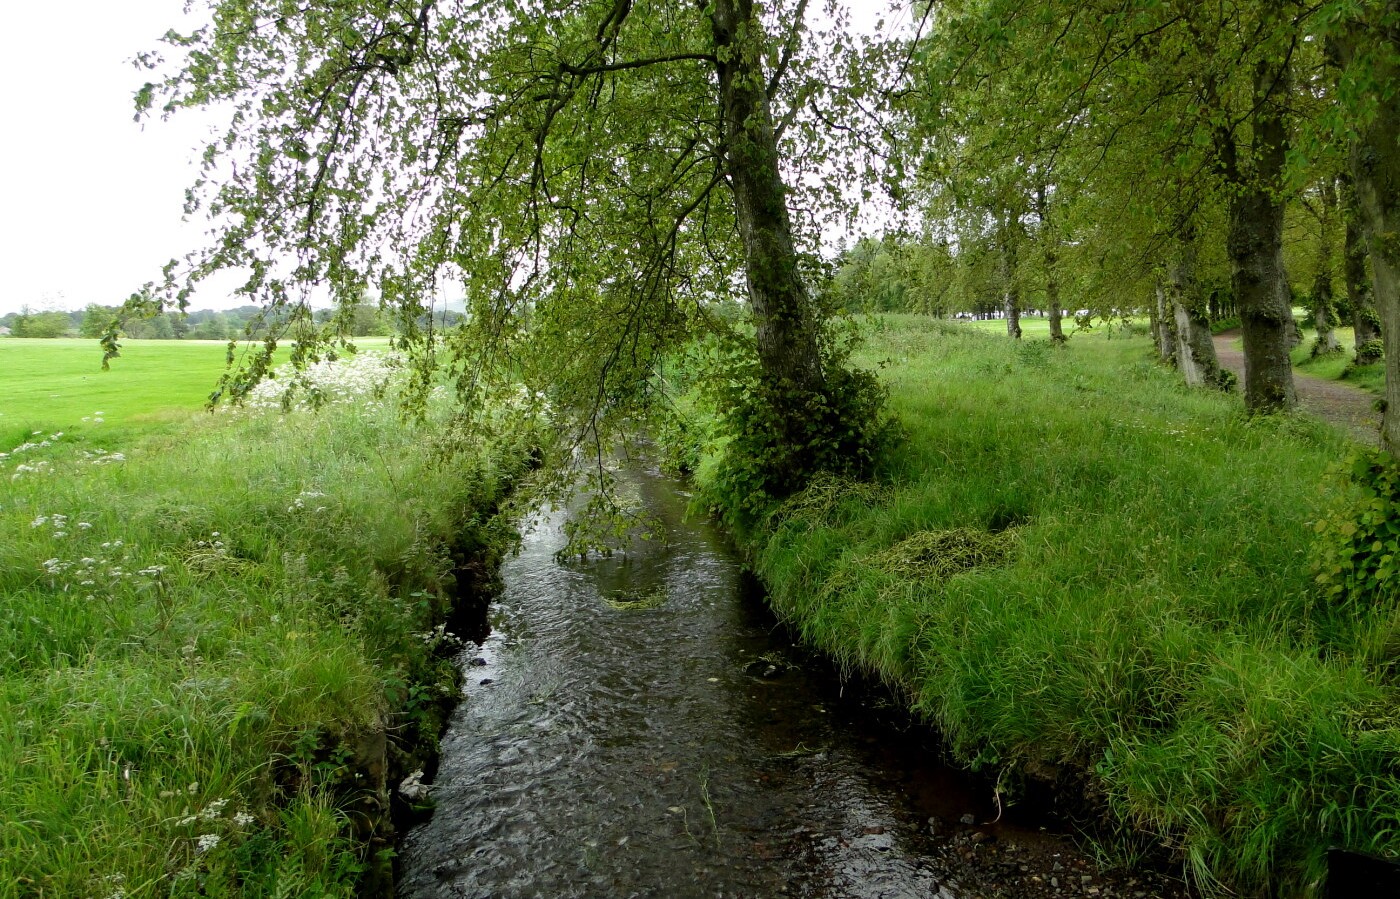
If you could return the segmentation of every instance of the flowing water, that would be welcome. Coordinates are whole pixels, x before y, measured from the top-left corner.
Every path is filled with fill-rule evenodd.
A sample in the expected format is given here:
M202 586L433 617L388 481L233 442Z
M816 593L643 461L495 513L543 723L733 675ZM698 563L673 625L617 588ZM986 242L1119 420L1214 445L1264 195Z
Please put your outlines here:
M544 512L527 528L521 552L503 565L504 590L493 606L490 636L464 654L465 694L444 738L434 794L436 813L404 839L399 891L402 897L753 897L951 897L965 894L938 865L930 818L991 817L989 789L972 790L956 773L938 766L925 738L882 722L864 703L841 697L840 683L823 666L810 663L784 638L719 534L704 522L685 519L682 486L653 472L629 472L623 485L663 523L668 540L637 543L625 554L579 562L557 561L567 512Z

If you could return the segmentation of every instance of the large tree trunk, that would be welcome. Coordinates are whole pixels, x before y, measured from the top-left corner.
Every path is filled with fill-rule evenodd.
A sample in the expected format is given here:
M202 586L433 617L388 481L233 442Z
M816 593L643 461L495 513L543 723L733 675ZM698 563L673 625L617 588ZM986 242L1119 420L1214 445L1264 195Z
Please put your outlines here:
M745 270L750 304L755 322L759 360L766 374L778 383L808 394L821 392L825 385L818 345L818 324L810 297L799 273L767 89L762 64L761 27L751 0L714 0L710 5L724 128L727 171L735 199L736 218L745 256Z
M1320 236L1318 255L1312 291L1313 314L1317 335L1311 353L1314 357L1342 352L1342 348L1333 328L1336 318L1333 297L1333 224L1337 202L1336 183L1329 175L1320 186L1318 221Z
M1008 336L1018 340L1022 338L1022 329L1020 323L1021 306L1017 273L1017 250L1012 224L1008 221L1002 225L998 248L999 254L998 259L1002 296L1002 310L1005 316Z
M1225 132L1216 137L1224 173L1234 187L1229 198L1227 249L1231 264L1233 290L1241 317L1245 363L1245 408L1251 413L1264 413L1290 409L1298 404L1289 352L1295 328L1282 259L1282 235L1284 211L1283 176L1288 141L1282 104L1289 91L1288 72L1262 60L1256 67L1254 78L1255 109L1252 115L1254 171L1247 173L1240 168L1234 136Z
M1014 275L1014 265L1008 265L1004 263L1004 270L1009 269L1002 286L1003 294L1003 309L1006 319L1006 326L1008 337L1019 340L1022 336L1022 328L1020 322L1020 299L1019 288ZM1002 251L1005 258L1014 252L1005 246Z
M1062 326L1063 311L1059 293L1059 282L1054 267L1056 257L1053 253L1047 255L1046 263L1049 268L1047 277L1046 288L1050 333L1051 341L1056 345L1063 345L1068 341Z
M1176 365L1189 386L1217 386L1221 384L1220 368L1210 328L1208 306L1196 277L1196 246L1194 232L1189 227L1183 228L1177 239L1168 273L1171 312L1174 328Z
M1367 269L1367 250L1362 218L1350 172L1346 171L1339 180L1341 185L1341 203L1345 229L1343 257L1343 270L1354 333L1355 365L1367 365L1378 361L1378 356L1368 351L1380 337L1380 324L1370 286L1370 279Z
M1173 363L1176 349L1175 322L1170 310L1165 283L1159 280L1155 286L1155 303L1151 320L1154 340L1160 362L1167 364Z
M1349 154L1353 181L1368 241L1374 277L1374 294L1385 345L1386 405L1382 423L1382 447L1393 456L1400 456L1400 106L1392 102L1377 103L1374 119L1359 131ZM1394 24L1400 16L1400 0L1391 0L1369 10L1369 19L1353 24L1340 43L1342 65L1353 63L1358 47L1382 45L1382 52L1366 55L1367 78L1384 90L1400 86L1400 35Z
M1040 227L1039 237L1041 243L1046 271L1046 298L1051 341L1056 345L1063 345L1067 339L1062 327L1062 313L1057 266L1058 258L1058 236L1048 218L1047 189L1042 185L1036 191L1036 209Z

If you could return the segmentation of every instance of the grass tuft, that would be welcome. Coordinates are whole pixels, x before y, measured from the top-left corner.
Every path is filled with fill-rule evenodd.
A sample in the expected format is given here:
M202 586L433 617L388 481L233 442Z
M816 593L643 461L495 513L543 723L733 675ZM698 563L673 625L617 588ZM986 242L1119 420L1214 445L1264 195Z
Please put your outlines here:
M1016 551L1018 543L1015 530L1007 529L995 533L967 528L954 528L949 530L919 532L868 558L866 564L899 577L912 580L945 580L957 574L977 568L996 567L1009 563Z

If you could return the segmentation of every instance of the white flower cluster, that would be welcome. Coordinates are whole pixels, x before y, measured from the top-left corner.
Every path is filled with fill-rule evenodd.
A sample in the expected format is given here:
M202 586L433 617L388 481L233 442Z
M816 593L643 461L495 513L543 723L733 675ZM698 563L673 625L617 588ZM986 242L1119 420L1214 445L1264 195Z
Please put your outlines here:
M96 451L81 451L81 455L86 463L94 465L100 465L118 463L126 461L125 455L120 452L110 452L99 447Z
M64 437L64 431L56 431L46 436L42 430L32 432L31 439L6 452L0 452L0 462L54 446ZM35 459L15 465L10 479L14 481L27 474L51 473L54 469L50 461L42 459ZM109 464L127 461L125 455L119 452L111 452L101 448L94 451L80 450L81 461L91 464Z
M130 582L136 579L155 580L165 571L165 565L151 565L134 570L127 567L130 554L125 549L124 540L114 540L101 543L100 548L107 551L96 556L84 556L76 560L57 558L49 558L42 563L45 573L56 580L62 578L64 591L74 586L91 590L103 582L103 586L110 588L124 581ZM66 537L67 518L62 515L42 515L31 521L31 527L40 527L46 524L55 527L54 537ZM87 522L77 522L80 529L91 527ZM85 597L90 600L95 598L91 593Z
M7 452L0 452L0 462L52 446L64 436L64 432L58 431L46 436L43 430L36 430L31 433L31 439L13 448ZM17 464L12 473L10 480L14 481L26 474L40 474L52 472L52 464L46 460L37 460Z
M427 646L443 646L449 648L464 645L463 641L454 634L446 630L446 624L442 623L430 630L414 635Z
M69 533L69 518L65 515L56 513L49 515L41 515L32 520L30 525L33 530L47 525L52 528L51 537L59 539L67 537ZM79 530L89 530L92 526L90 522L80 521L75 524Z
M8 452L0 452L0 460L4 460L10 457L27 453L37 449L48 448L65 435L62 431L55 432L45 437L42 430L32 431L31 437L40 437L38 441L30 440L15 447Z
M105 413L102 411L98 411L89 416L85 416L80 420L85 423L89 423L100 424L104 422L104 418L102 417Z
M224 812L229 804L229 799L222 798L211 801L196 813L187 806L179 818L174 819L175 826L182 827L200 825L199 830L205 830L207 825L217 825L224 820ZM217 832L198 833L194 838L196 851L200 854L208 853L221 844L223 837ZM243 810L239 810L225 820L234 828L240 830L255 822L254 816ZM161 798L172 798L177 794L170 791L162 791ZM197 784L191 784L190 793L196 792Z
M404 360L401 354L366 351L334 360L325 360L311 365L299 372L286 365L279 367L273 376L254 387L244 399L245 406L252 409L279 410L283 408L283 396L294 390L292 408L302 410L339 402L366 400L381 394L402 372Z
M291 512L305 511L308 506L308 501L326 497L327 494L317 491L302 491L293 501L286 511ZM326 511L328 507L323 504L314 506L311 511L314 513L320 513Z
M98 892L110 890L103 899L126 899L127 893L124 887L125 875L121 873L116 873L94 880L98 885Z
M26 474L40 474L52 472L52 464L46 460L37 460L31 463L22 463L16 466L11 476L11 481L17 480L22 476Z

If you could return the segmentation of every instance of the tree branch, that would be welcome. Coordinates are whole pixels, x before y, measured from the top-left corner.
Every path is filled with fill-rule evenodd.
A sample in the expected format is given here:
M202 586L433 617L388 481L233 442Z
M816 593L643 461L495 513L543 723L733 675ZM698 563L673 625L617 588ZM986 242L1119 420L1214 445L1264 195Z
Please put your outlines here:
M561 61L558 67L562 73L578 76L589 76L604 73L635 69L679 61L704 61L714 63L718 61L713 54L699 53L688 53L634 60L591 66L577 66Z

